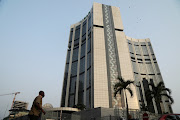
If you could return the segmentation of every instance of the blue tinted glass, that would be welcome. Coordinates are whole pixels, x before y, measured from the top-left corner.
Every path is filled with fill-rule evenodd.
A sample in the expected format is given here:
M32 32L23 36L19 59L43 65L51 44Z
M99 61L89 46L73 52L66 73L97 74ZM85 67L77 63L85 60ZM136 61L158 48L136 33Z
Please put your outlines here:
M76 82L76 77L72 77L70 80L70 94L75 94L75 90Z
M85 56L85 52L86 44L85 43L81 45L81 58Z
M77 75L77 67L78 61L74 62L73 61L71 68L71 76L73 76Z
M81 60L80 58L80 73L84 72L85 70L85 58L84 56Z
M77 61L78 60L78 56L79 48L78 47L73 50L73 55L72 59L74 59L71 61Z

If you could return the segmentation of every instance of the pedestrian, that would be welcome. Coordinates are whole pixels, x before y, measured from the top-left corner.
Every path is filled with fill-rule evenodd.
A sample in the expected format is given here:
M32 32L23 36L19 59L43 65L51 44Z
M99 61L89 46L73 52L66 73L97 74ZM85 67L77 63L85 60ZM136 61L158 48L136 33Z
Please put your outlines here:
M39 95L34 99L31 109L29 113L29 116L30 120L37 120L41 117L41 113L47 114L46 113L42 108L42 99L45 95L44 91L39 91Z

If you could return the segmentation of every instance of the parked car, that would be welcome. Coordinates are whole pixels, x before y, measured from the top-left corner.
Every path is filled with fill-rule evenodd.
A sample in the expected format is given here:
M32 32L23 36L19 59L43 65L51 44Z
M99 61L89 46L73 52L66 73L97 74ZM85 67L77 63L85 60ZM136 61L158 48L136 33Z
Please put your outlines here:
M158 120L180 120L180 114L165 114L161 116Z

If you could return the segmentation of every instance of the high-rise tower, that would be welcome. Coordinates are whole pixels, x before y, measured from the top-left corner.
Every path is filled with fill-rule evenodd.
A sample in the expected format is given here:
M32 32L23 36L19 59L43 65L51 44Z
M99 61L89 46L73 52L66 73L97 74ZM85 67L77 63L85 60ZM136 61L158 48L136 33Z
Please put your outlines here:
M162 98L162 104L156 103L154 101L150 103L146 101L145 91L149 89L148 83L158 84L158 82L163 81L161 75L151 44L149 39L136 39L127 37L123 31L124 30L120 14L119 8L117 7L105 5L104 4L94 3L92 8L86 17L78 23L71 25L68 47L65 68L61 102L61 107L72 107L80 103L86 105L86 108L93 108L100 107L113 108L113 107L124 108L125 107L123 94L116 99L114 98L113 93L113 87L116 81L118 76L122 77L126 80L130 79L134 81L136 85L132 85L130 86L133 91L134 95L131 99L130 94L127 93L129 108L134 109L140 109L141 104L149 105L149 111L158 113L162 112L169 112L171 107L169 103L167 98ZM135 86L138 85L139 87Z

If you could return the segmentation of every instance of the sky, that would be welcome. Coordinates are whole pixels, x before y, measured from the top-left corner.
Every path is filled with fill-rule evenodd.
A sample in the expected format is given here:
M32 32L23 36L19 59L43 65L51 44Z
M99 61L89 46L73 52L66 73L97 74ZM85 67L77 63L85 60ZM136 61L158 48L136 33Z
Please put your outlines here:
M81 21L88 13L92 7L93 2L102 3L108 5L120 7L121 16L123 23L125 34L130 37L139 39L150 38L166 87L172 89L172 96L175 102L172 106L175 113L180 113L180 98L179 94L180 88L180 61L179 47L180 41L179 35L180 31L180 0L0 0L0 95L10 93L21 92L16 96L16 100L29 102L28 109L31 107L33 99L37 96L39 91L41 90L45 91L45 97L43 100L43 104L50 103L55 107L60 107L60 102L63 78L68 41L69 37L70 25ZM8 95L4 96L0 96L0 119L1 119L8 115L8 111L11 107L14 95Z

